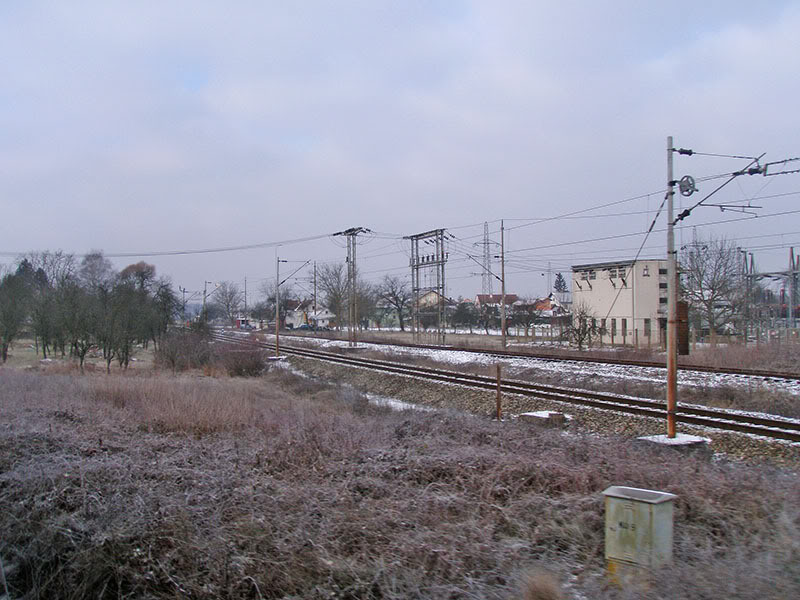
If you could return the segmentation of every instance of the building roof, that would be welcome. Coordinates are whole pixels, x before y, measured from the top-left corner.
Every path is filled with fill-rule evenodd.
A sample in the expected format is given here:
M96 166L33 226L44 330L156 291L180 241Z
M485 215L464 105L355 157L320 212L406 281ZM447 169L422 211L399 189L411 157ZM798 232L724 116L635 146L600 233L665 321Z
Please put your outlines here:
M503 298L502 294L478 294L476 297L476 303L481 305L490 304L501 304ZM519 300L518 296L514 294L505 293L505 304L509 305L513 304Z
M445 304L449 304L454 305L458 303L456 301L441 294L436 290L429 290L419 296L420 303L427 303L429 298L434 297L438 303L438 298L442 298Z
M635 260L631 259L609 262L595 263L575 265L571 267L572 271L578 271L594 269L595 270L602 269L606 269L623 266L630 266L636 263L647 262L654 262L667 263L667 258L649 258L647 259L641 259Z

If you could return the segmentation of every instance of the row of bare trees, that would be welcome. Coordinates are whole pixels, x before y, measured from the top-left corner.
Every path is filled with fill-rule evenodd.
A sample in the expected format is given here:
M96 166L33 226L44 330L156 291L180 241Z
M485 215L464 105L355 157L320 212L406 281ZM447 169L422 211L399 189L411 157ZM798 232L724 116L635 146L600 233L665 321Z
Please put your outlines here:
M388 275L378 284L372 284L358 277L356 283L357 326L364 326L368 320L379 323L386 318L387 311L393 313L401 329L405 328L409 313L411 294L409 284L400 277ZM350 284L348 280L346 266L342 263L321 265L317 273L318 309L326 308L335 315L335 323L340 327L348 325L348 304L350 296ZM238 284L228 281L219 283L213 294L213 301L208 304L209 318L219 317L231 322L244 311L244 295ZM247 314L255 319L274 320L276 301L276 282L271 280L263 283L259 289L261 299L248 307ZM307 291L303 292L294 288L291 283L282 283L280 290L281 315L285 317L289 308L297 304L299 295L312 296Z
M172 322L179 305L168 278L157 278L155 266L142 262L131 264L118 273L101 252L91 252L79 261L72 255L59 252L31 253L18 262L15 268L0 278L0 350L3 362L7 360L9 346L27 330L34 340L36 351L46 358L53 355L72 356L78 360L82 368L87 354L93 347L101 352L108 371L115 358L121 367L128 367L136 344L158 344Z

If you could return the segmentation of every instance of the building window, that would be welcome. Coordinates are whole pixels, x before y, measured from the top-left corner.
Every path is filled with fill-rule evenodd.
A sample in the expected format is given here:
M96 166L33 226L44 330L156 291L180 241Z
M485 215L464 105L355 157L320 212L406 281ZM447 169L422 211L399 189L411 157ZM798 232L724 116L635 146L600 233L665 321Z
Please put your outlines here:
M667 275L668 273L668 269L666 268L659 268L659 275Z
M650 277L649 266L645 265L643 268L642 272L642 276L645 277Z
M660 282L659 284L659 288L662 289L667 289L668 287L668 283L664 282Z
M591 321L591 327L593 331L596 330L597 327L596 322L596 318L592 318Z
M601 331L604 332L606 331L606 319L604 318L602 319L601 320Z
M627 336L627 319L623 318L622 320L621 318L621 326L622 336L625 337Z
M662 304L667 304L668 300L669 299L665 297L661 297L660 299L659 297L659 303Z
M648 337L652 336L651 335L651 319L649 318L645 318L644 321L644 335Z
M611 334L613 337L616 333L616 320L617 319L613 318L611 320Z
M609 279L613 279L617 277L617 270L615 266L614 268L612 268L608 269Z

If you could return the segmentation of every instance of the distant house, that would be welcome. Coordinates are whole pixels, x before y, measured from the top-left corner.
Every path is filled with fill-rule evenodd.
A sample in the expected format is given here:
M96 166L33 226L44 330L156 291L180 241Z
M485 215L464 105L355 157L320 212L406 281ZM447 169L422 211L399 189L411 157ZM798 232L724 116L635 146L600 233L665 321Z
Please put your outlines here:
M439 299L442 298L445 306L455 306L457 302L440 294L436 290L431 290L419 296L419 306L422 311L438 307Z
M536 299L533 303L533 309L537 314L543 318L558 317L565 315L569 312L569 308L551 293L547 297L540 299Z
M477 294L474 303L478 308L493 307L500 307L503 301L503 294ZM519 297L515 294L505 293L505 304L507 308L519 301Z
M297 328L303 325L319 328L328 327L335 318L334 314L328 310L318 306L315 312L313 300L305 300L301 301L290 301L289 308L286 313L285 322L287 328Z
M251 318L244 316L240 315L234 318L234 324L237 329L249 329L254 328Z
M334 322L336 315L324 307L323 309L318 309L315 313L313 310L308 313L308 324L316 328L331 327Z

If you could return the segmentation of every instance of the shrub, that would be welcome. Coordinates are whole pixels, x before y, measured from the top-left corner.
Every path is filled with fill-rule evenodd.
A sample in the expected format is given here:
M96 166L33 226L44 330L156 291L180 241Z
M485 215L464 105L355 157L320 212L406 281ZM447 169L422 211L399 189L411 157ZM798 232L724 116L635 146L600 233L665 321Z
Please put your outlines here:
M248 344L217 344L214 348L215 361L223 367L230 377L256 377L262 374L267 368L267 362L265 350L252 342Z
M200 368L208 364L211 359L211 350L207 339L199 332L180 329L172 331L163 337L155 353L154 359L157 366L171 369L173 373L194 368Z

